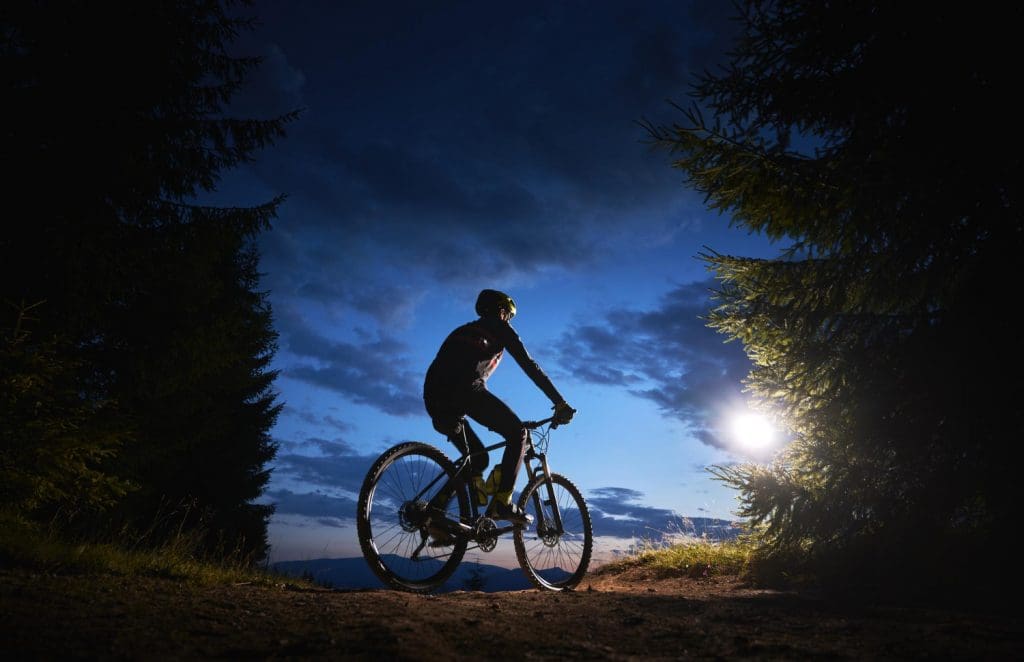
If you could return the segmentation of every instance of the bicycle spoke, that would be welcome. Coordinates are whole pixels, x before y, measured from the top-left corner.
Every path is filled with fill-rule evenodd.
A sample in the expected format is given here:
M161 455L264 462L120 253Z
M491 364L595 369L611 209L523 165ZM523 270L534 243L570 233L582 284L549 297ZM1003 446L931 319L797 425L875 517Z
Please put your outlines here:
M538 587L554 590L574 587L580 580L588 567L592 545L591 526L585 503L577 488L567 479L556 474L552 476L550 486L544 479L535 481L529 485L520 502L534 518L534 524L530 531L516 531L515 540L518 558L525 572ZM555 506L548 502L552 492Z
M387 583L397 588L416 591L426 591L440 584L454 570L464 553L466 543L463 539L445 547L430 547L426 528L428 521L427 503L447 482L453 471L450 463L439 450L425 444L410 442L392 448L379 458L367 476L360 494L358 521L359 537L363 552L375 573ZM454 496L447 510L456 521L467 507L464 495Z

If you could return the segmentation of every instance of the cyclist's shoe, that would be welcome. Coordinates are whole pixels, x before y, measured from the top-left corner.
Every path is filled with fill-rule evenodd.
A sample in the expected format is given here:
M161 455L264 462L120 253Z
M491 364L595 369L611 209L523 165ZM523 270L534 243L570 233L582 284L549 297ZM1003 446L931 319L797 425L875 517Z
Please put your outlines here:
M506 503L498 499L493 499L486 512L486 516L495 520L507 520L514 524L525 525L532 523L533 517L522 510L516 504Z
M476 501L478 506L486 506L488 503L488 496L491 492L488 491L488 487L486 482L481 474L476 474L471 478L470 483L472 487L471 494Z

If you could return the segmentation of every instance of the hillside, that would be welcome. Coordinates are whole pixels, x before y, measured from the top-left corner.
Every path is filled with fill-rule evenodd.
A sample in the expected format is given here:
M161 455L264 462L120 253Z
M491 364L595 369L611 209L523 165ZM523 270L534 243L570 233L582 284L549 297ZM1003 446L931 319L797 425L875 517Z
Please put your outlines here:
M652 579L640 571L592 575L577 592L556 594L530 590L493 593L458 591L430 597L383 590L342 591L283 583L271 587L252 584L201 586L158 577L130 578L101 575L45 575L5 570L0 571L0 649L17 659L170 659L225 658L376 659L479 658L519 659L677 657L771 659L835 658L840 659L903 659L929 657L947 659L1019 659L1024 653L1024 625L1019 615L962 612L940 609L833 603L806 595L759 590L743 586L733 577Z
M321 586L343 590L377 589L386 587L373 573L363 557L350 558L332 559L327 558L302 561L286 561L273 564L273 571L289 577L306 578ZM506 568L495 565L466 561L461 564L452 576L435 592L441 594L460 590L473 589L491 593L529 589L533 587L520 568Z

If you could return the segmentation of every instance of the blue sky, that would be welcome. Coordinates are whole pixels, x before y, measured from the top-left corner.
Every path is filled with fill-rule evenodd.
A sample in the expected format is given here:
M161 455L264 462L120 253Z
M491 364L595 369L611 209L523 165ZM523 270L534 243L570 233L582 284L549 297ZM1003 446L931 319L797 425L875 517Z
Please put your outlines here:
M579 414L571 425L555 431L549 456L554 469L574 479L590 500L605 553L671 528L680 517L735 518L735 493L713 480L704 467L751 458L726 432L730 416L745 407L740 381L750 367L740 347L703 326L711 276L696 256L706 247L727 254L772 257L779 250L704 207L701 195L687 188L665 152L652 151L637 120L682 121L668 100L686 104L693 75L722 63L736 27L727 2L395 3L258 3L252 8L262 24L236 41L237 52L266 58L233 107L241 115L264 117L302 108L286 137L243 168L227 173L211 203L252 205L282 193L288 196L272 229L260 238L261 267L280 333L276 387L285 408L272 434L281 446L264 500L278 504L270 529L271 561L357 555L353 517L356 492L372 460L388 446L409 439L433 442L452 455L452 447L432 429L421 401L422 378L440 343L452 328L473 318L473 301L481 288L506 290L520 306L513 324L530 352ZM488 386L524 418L546 417L551 405L510 359L493 376Z

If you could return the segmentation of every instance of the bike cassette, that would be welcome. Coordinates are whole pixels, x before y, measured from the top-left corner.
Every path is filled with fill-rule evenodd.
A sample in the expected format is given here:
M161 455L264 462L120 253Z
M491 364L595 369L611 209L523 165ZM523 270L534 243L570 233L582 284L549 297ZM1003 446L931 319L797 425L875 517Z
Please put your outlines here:
M486 517L480 517L475 525L474 532L474 537L478 544L479 549L484 552L491 552L496 546L498 539L497 535L494 533L497 529L497 525L493 519Z
M427 503L423 501L406 501L400 507L398 511L399 523L402 529L407 532L415 531L423 525L427 519L426 515Z

